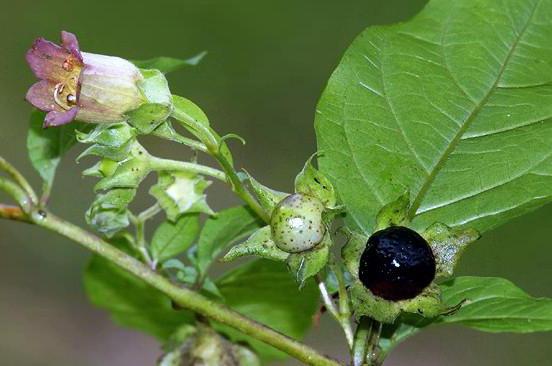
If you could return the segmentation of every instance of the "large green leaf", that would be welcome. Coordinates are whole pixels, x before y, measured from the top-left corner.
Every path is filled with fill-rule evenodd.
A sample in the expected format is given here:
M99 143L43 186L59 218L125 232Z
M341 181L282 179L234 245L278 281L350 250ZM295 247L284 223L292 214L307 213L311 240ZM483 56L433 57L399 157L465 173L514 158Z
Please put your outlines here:
M542 331L552 331L552 299L546 298L534 298L529 295L509 281L501 278L469 277L459 277L443 285L443 300L452 306L466 299L466 302L456 314L440 318L440 323L456 323L487 332L509 332L524 333Z
M179 326L193 321L193 316L184 310L177 311L172 308L170 299L152 287L108 261L98 256L94 256L86 269L84 276L84 282L86 293L93 304L108 311L111 315L115 322L123 326L133 328L152 335L163 341L167 340L170 336Z
M226 248L237 240L247 237L250 234L256 229L260 227L261 223L256 215L246 207L239 206L227 209L220 212L216 216L207 220L201 232L198 245L197 254L197 264L199 270L203 275L214 259Z
M162 262L183 252L190 247L197 236L199 232L200 227L198 214L188 214L180 217L176 222L166 221L161 224L156 230L153 236L151 244L151 251L153 256L157 261Z
M37 110L31 114L29 131L27 137L27 147L30 160L33 166L40 175L44 182L45 188L49 191L54 179L56 170L64 153L72 147L77 142L75 134L75 130L81 130L86 129L87 125L83 123L75 122L58 127L48 128L42 128L45 113Z
M371 27L360 35L348 50L331 78L318 106L316 124L321 170L332 178L349 215L349 223L367 232L373 229L376 214L382 206L409 191L413 205L409 213L415 227L424 228L437 220L452 226L468 226L484 231L550 201L552 197L552 46L552 0L433 0L411 22L387 27Z
M312 317L317 309L319 295L316 287L311 280L300 291L284 264L267 260L256 260L229 273L216 282L220 291L225 299L228 306L247 316L294 338L302 338L312 325ZM284 354L259 341L253 339L225 326L218 326L218 329L222 330L235 341L247 341L259 354L265 360L285 357Z
M455 313L432 320L418 317L403 316L397 325L386 326L384 333L388 333L382 340L382 345L384 352L388 352L399 343L431 324L458 324L482 331L497 333L501 332L522 333L552 331L552 298L536 298L529 295L506 279L491 277L467 277L458 277L443 284L442 288L443 292L442 296L444 303L452 307L462 303L461 308Z

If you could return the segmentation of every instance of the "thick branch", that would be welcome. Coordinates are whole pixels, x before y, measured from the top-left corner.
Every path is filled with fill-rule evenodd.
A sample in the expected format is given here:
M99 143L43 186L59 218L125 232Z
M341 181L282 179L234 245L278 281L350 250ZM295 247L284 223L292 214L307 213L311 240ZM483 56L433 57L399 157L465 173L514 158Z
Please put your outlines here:
M309 365L320 366L337 366L340 364L320 354L315 350L278 332L244 316L221 304L215 302L189 289L176 286L162 276L155 272L139 261L114 247L107 242L69 222L63 220L50 213L42 211L32 214L32 222L39 226L46 228L79 243L93 252L107 259L133 274L168 296L182 307L215 321L232 327L252 337L268 344ZM19 213L11 208L4 206L0 213L0 217L19 220Z

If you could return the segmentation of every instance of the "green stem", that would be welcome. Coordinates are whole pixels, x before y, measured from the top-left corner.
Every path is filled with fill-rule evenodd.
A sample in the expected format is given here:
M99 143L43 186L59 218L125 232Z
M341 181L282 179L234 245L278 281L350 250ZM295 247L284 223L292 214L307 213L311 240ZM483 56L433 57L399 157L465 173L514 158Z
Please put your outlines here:
M19 185L6 178L0 177L0 190L5 192L16 201L21 208L26 212L30 211L33 204L32 198L28 196L27 192L22 189Z
M0 157L0 170L4 171L24 190L29 198L34 204L38 203L38 198L31 186L28 182L18 170L7 161L4 158Z
M372 326L370 332L370 337L368 341L368 347L367 358L366 358L368 365L375 366L379 366L384 361L380 357L378 353L378 349L380 341L380 338L382 330L382 323L372 319Z
M335 259L333 255L330 260L330 269L335 273L338 284L339 307L342 326L344 330L349 343L350 348L352 348L352 343L354 338L352 329L351 320L350 321L352 313L351 314L350 302L343 273L341 269L337 264Z
M212 177L225 182L227 181L227 177L225 173L217 169L195 163L177 161L175 160L159 158L155 157L151 157L150 161L150 165L151 169L155 170L174 171L180 171L191 172Z
M175 134L172 139L174 141L180 143L189 147L195 150L204 152L208 152L207 148L204 144L200 142L176 133Z
M131 220L136 229L136 236L135 247L140 253L144 261L149 265L152 270L156 269L157 265L156 261L152 258L148 249L148 243L147 245L145 226L146 221L154 217L158 213L162 210L161 206L157 203L143 211L137 216L131 215Z
M340 364L320 354L315 350L264 325L246 317L221 304L217 303L198 293L186 288L178 287L165 278L134 258L121 251L94 235L69 222L63 220L48 212L38 211L31 214L32 221L37 225L57 233L72 240L121 267L171 298L180 306L212 320L232 327L243 333L268 344L282 351L308 365L319 366L339 366Z
M207 148L207 152L215 158L223 170L231 186L234 193L241 199L264 221L268 223L270 218L263 208L245 187L237 175L232 165L224 155L220 152L220 147L223 142L219 136L207 126L197 121L192 117L180 110L176 109L173 113L173 118L187 128L203 142Z
M361 317L355 333L354 340L352 355L353 357L353 366L362 366L366 364L367 357L368 353L368 340L370 336L372 327L372 322L370 318L365 317Z
M350 314L346 314L342 313L339 309L337 309L333 300L327 289L326 285L319 275L317 275L316 278L323 302L327 309L330 313L336 320L344 331L346 339L350 349L352 349L353 345L353 334L350 322Z
M264 222L268 223L270 222L270 218L267 213L262 207L259 203L245 187L242 182L237 175L234 169L225 157L221 153L217 151L213 155L220 165L226 174L226 175L230 181L233 192L247 204Z

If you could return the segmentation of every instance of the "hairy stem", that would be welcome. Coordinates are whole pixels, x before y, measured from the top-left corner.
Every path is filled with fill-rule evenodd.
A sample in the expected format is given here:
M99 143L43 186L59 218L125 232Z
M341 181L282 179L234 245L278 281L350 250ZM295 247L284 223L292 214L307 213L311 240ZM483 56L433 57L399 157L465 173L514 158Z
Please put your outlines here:
M320 354L315 350L264 325L246 317L221 304L215 302L192 290L177 286L139 261L114 247L107 242L71 223L57 217L52 213L41 211L31 213L31 221L37 225L57 233L74 241L131 273L169 297L180 306L212 320L232 327L256 339L264 342L282 351L308 365L319 366L339 366L340 364ZM6 214L0 214L0 217L6 218ZM13 220L19 215L12 215Z

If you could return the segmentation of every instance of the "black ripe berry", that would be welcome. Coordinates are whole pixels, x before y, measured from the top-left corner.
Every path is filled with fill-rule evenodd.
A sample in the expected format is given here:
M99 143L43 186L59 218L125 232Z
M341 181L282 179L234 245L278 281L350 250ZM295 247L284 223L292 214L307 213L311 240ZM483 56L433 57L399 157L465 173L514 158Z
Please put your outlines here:
M398 226L392 226L373 234L368 240L366 248L361 257L359 267L359 277L361 282L375 295L387 300L396 301L410 299L418 295L431 283L435 276L436 266L434 255L426 240L417 233L409 228Z

